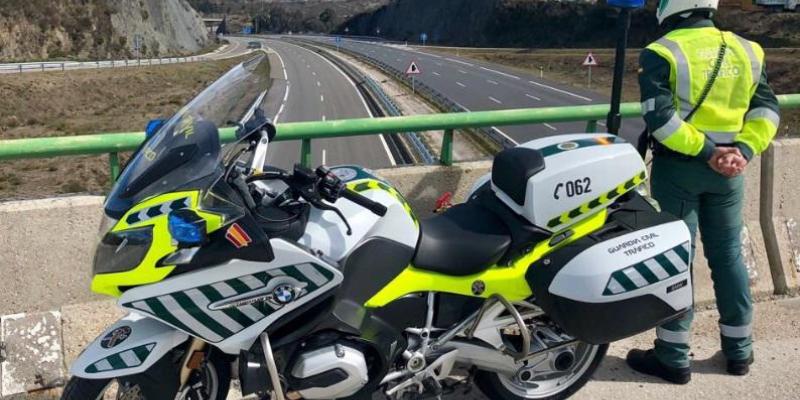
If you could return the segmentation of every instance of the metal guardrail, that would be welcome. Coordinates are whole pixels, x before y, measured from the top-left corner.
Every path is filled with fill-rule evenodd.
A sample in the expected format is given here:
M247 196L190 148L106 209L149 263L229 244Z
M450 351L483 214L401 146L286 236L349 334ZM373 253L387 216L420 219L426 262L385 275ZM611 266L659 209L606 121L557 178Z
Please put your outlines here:
M597 120L603 120L609 111L609 104L597 105L501 110L495 111L463 112L393 117L287 123L277 125L276 141L303 140L303 151L310 151L312 139L435 130L444 130L452 137L454 130L458 129L531 124L587 121L587 132L596 132ZM0 161L9 160L79 155L109 154L112 179L119 175L118 153L132 151L139 147L146 136L143 132L130 133L109 133L78 136L0 140ZM637 103L626 103L621 106L622 118L641 118L641 105ZM800 94L778 95L781 108L800 108ZM440 160L443 165L452 164L452 140L443 140ZM232 142L235 138L235 128L222 128L220 132L222 142Z

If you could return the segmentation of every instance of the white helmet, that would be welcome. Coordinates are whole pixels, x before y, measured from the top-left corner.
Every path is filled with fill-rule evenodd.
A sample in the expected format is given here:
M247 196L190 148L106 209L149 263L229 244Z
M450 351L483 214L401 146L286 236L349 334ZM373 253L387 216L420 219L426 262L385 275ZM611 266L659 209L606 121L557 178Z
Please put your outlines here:
M713 11L718 9L719 0L660 0L656 16L658 20L659 24L663 24L666 19L674 15L691 12L697 10L704 10Z

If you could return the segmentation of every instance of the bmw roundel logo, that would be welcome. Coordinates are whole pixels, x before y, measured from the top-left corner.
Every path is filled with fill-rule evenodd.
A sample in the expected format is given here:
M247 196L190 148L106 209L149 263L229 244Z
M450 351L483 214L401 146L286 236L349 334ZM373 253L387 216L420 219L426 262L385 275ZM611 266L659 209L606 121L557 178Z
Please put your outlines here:
M283 305L290 303L295 300L295 291L292 286L287 284L283 284L273 289L273 298L276 303Z

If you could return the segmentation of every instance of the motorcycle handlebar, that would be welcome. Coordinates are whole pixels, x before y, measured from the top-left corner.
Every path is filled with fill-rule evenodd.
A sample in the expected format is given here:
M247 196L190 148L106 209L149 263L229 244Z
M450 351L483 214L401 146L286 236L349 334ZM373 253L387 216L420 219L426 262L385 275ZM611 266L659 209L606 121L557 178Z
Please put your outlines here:
M381 217L385 216L388 210L387 207L380 203L373 201L366 197L350 189L346 189L342 191L341 197L349 200L358 205L367 209L377 215Z

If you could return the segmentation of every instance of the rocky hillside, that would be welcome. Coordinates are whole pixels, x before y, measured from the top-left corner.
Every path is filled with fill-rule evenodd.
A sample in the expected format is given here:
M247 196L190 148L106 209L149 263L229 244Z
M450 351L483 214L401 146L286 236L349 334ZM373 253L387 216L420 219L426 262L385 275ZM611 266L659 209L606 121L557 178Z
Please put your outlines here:
M135 38L138 34L143 40L141 48L143 55L154 56L191 53L206 47L208 40L203 23L198 13L184 0L1 0L0 5L0 60L7 62L61 58L96 59L133 56Z
M560 48L613 47L616 11L602 4L525 0L395 0L372 12L362 14L347 23L351 31L360 34L372 34L378 26L387 37L403 41L417 42L420 33L427 32L432 44L490 47L555 47ZM735 31L773 47L800 45L800 13L778 13L767 11L744 11L737 9L722 9L718 14L717 20L723 28ZM655 16L654 3L651 8L635 12L632 23L631 46L642 46L661 35Z

